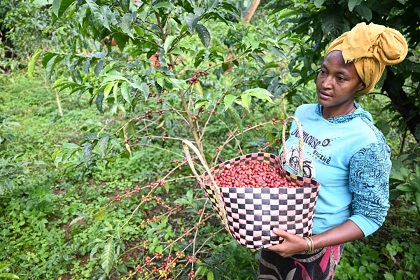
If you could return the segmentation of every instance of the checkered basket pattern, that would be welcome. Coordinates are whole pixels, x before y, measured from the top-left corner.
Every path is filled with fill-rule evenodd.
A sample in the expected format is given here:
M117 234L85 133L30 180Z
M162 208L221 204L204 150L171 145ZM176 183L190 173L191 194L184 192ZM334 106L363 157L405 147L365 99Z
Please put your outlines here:
M212 204L213 208L232 236L242 245L251 249L257 249L266 248L280 243L283 239L271 231L275 228L280 228L303 237L312 235L312 227L315 208L320 186L319 182L312 179L290 173L282 165L283 159L273 154L267 153L252 153L234 158L219 164L209 169L197 149L190 141L184 141L184 149L189 164ZM273 188L261 188L257 186L250 188L246 187L238 188L216 186L214 178L226 168L247 164L252 161L257 161L266 163L280 170L281 175L290 182L294 182L298 186L294 188L283 187ZM188 147L192 148L207 171L200 175L196 171L190 155ZM303 142L302 130L297 119L291 117L296 120L300 129L300 150L302 150ZM283 156L285 152L285 134L283 133ZM283 132L285 129L286 119L284 123Z
M242 245L248 248L255 249L264 248L281 243L281 238L272 232L273 228L279 227L291 233L303 236L310 236L317 197L319 189L319 183L312 179L291 174L281 167L279 156L267 153L252 153L229 160L214 167L202 175L205 190L217 214L226 225L231 235ZM284 176L299 186L295 188L282 187L278 188L241 188L219 187L219 192L215 192L212 186L211 176L216 176L226 168L246 164L251 161L262 161L280 169Z

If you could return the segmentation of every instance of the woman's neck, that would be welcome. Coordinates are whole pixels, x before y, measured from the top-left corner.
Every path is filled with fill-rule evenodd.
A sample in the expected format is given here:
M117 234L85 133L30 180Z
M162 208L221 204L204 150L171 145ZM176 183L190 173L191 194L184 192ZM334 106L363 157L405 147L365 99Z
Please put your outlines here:
M340 108L337 110L335 110L331 108L326 108L322 107L322 114L325 119L330 118L342 115L347 115L353 113L357 108L353 101L349 107L341 108Z

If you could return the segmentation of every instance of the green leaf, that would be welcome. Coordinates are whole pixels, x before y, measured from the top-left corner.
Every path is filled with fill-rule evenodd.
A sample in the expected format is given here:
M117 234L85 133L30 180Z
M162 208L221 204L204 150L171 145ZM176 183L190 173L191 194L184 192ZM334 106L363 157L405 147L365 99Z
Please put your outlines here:
M318 8L322 7L323 3L324 5L325 0L315 0L314 3L314 5Z
M54 13L57 17L61 17L70 5L74 3L76 1L72 0L54 0L52 6L53 11Z
M227 111L232 119L233 119L233 121L242 133L243 130L243 118L238 112L235 108L231 107L227 109ZM241 102L236 102L239 103Z
M57 55L53 55L48 61L46 64L45 69L46 67L46 73L47 79L50 83L51 78L51 74L54 69L54 66L60 61L64 58L64 57Z
M208 30L204 25L198 24L197 24L195 28L196 31L202 43L206 48L209 46L211 39L210 34Z
M28 64L28 76L32 78L33 76L34 71L36 63L39 57L42 52L42 50L40 49L36 49L35 53L33 55L30 60Z
M392 274L388 272L387 271L384 275L384 279L387 280L394 280L394 278Z
M54 164L57 168L60 164L66 164L66 163L76 152L79 147L79 146L76 145L77 149L67 148L66 149L66 144L72 145L71 144L73 143L66 143L64 144L63 144L62 148L57 150L52 154L52 158L54 162Z
M178 36L171 35L167 37L164 43L164 50L166 54L168 51L172 46L172 44L174 41Z
M133 38L134 36L133 23L133 19L134 21L132 14L127 13L122 17L120 27L121 25L122 32L126 34L130 37Z
M125 47L129 41L130 37L122 33L115 33L114 35L114 39L120 51L123 51Z
M94 133L87 133L84 138L86 141L94 141L98 140L98 136Z
M142 82L140 86L141 91L143 92L143 96L145 100L147 100L149 96L150 92L150 89L147 84L148 83Z
M303 40L296 38L291 37L288 39L292 42L297 43L301 45L305 45L305 42Z
M415 195L415 199L418 212L420 213L420 192L416 192Z
M112 90L114 101L115 105L119 105L117 104L118 102L117 103L118 93L118 87L119 83L117 82L115 82L113 87Z
M112 19L112 13L109 7L110 6L102 6L100 9L101 15L103 19L102 25L107 29L110 31L111 31L111 29L109 25L109 23Z
M57 54L49 52L46 52L43 57L42 62L42 64L45 68L47 64L48 64L49 60L53 58L53 57L57 55Z
M161 3L153 4L152 8L153 7L156 11L161 8L172 9L174 8L174 5L172 3L168 2L159 2Z
M417 173L413 174L411 182L410 182L414 189L415 187L416 191L420 193L420 175L419 175L420 173Z
M187 83L186 85L185 81L173 78L168 78L169 82L174 86L179 89L184 90L187 88Z
M112 82L107 83L103 91L103 97L106 101L111 91L114 86L115 83L119 83L115 81L110 81Z
M20 279L17 275L10 273L0 273L0 278L15 279Z
M401 181L405 182L408 178L410 176L411 172L409 169L404 166L401 166L397 169L393 169L391 172L391 178Z
M68 80L67 78L60 78L62 79L57 79L54 83L52 87L52 89L57 89L55 90L61 91L65 89L70 87L74 87L78 85L78 84Z
M99 76L106 63L106 60L100 60L96 65L94 69L94 72L96 76Z
M115 253L114 251L114 247L115 245L113 240L111 238L105 245L103 249L103 252L101 256L101 266L103 270L104 270L106 275L108 275L113 266Z
M265 66L265 62L262 57L256 54L251 54L251 55L259 65L263 67Z
M86 142L82 145L83 147L83 160L85 164L85 166L88 166L90 160L92 156L93 144L89 143L90 142Z
M232 107L233 102L237 99L237 97L233 95L229 94L224 97L225 110L230 109L228 108Z
M63 149L79 149L80 147L79 145L72 143L64 143L62 146Z
M206 12L203 16L203 18L208 19L212 19L218 22L225 23L223 24L230 25L231 23L231 21L226 18L221 12L216 10L217 11L210 12Z
M129 90L128 83L126 82L122 82L121 85L121 94L124 99L127 103L131 105L131 98Z
M272 18L269 23L272 23L272 21L276 22L282 19L287 19L292 17L296 15L300 15L301 13L301 11L297 9L285 9L280 11L276 13L275 12L275 17ZM324 1L325 3L325 0Z
M324 34L331 37L331 38L335 38L342 34L342 33L344 26L344 22L343 11L334 7L320 13L321 27Z
M130 0L121 0L121 4L120 4L124 11L126 12L130 11L130 6L132 1Z
M271 103L274 103L272 99L273 95L267 90L262 88L252 88L254 89L249 89L245 91L244 91L242 95L246 95L253 96L261 100L267 101Z
M83 69L84 73L89 74L90 70L89 67L90 69L90 65L92 58L88 58L84 61L83 65Z
M201 16L197 16L194 14L187 14L184 18L185 21L188 27L188 30L191 32L196 29L196 26L199 21L201 18Z
M352 12L355 7L362 3L363 0L349 0L348 3L348 7L350 12Z
M93 219L97 221L101 221L105 220L106 216L106 207L101 207L98 211L93 214Z
M243 44L247 47L252 49L253 50L257 49L258 48L260 44L259 40L254 40L256 39L249 36L245 36L242 40Z
M199 262L198 260L197 263L199 266L195 273L195 276L202 276L207 274L208 270L208 268L202 265L201 266L201 261Z
M105 134L99 139L97 145L99 153L101 156L101 158L105 158L107 149L108 149L110 137L109 134Z
M242 94L241 97L241 102L242 100L241 105L248 111L249 111L252 99L250 95L246 94Z
M413 189L412 189L410 185L399 185L395 188L397 189L405 192L411 192L415 190Z
M368 7L364 5L358 5L355 9L356 13L360 15L360 16L368 21L370 21L372 18L372 10Z
M104 93L105 92L101 91L97 94L95 101L95 104L98 111L102 113L103 111L103 105Z
M128 79L126 77L119 75L109 75L105 76L105 77L103 81L105 83L111 81L124 81L128 82Z
M201 96L203 96L203 89L200 82L197 83L193 85L194 92Z

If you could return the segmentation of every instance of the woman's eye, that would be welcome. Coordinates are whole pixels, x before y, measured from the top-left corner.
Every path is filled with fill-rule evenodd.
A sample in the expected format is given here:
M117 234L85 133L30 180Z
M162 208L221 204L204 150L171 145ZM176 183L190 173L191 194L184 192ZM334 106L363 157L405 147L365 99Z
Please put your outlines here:
M342 76L338 76L337 79L340 81L345 81L346 79L346 78Z

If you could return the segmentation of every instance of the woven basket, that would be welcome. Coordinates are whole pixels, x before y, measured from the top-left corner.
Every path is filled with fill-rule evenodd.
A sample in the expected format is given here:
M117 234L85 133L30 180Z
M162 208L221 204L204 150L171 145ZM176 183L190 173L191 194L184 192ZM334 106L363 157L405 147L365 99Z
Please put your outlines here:
M255 249L266 248L280 243L282 239L272 232L272 228L281 228L289 232L303 237L311 235L315 207L320 185L317 181L298 175L292 174L282 167L283 158L286 153L285 136L287 120L294 119L298 125L300 136L300 160L299 164L301 173L303 162L302 152L303 142L303 135L300 123L296 118L290 117L284 120L282 139L283 143L283 151L282 158L269 153L252 153L231 159L209 169L203 158L196 147L189 141L184 141L184 149L190 166L201 186L207 194L215 211L232 236L242 245L248 248ZM216 185L214 178L226 168L247 164L252 161L264 162L280 170L281 175L290 182L294 182L298 186L294 188L282 187L275 188L245 187L220 187ZM196 171L189 151L189 147L196 153L206 172L200 176Z

